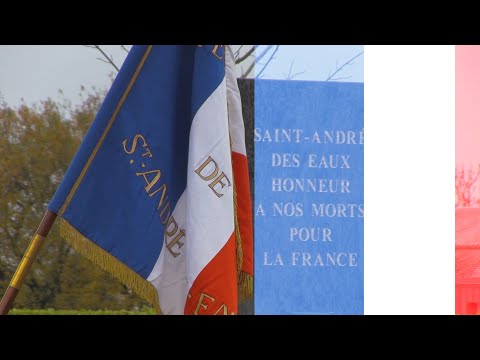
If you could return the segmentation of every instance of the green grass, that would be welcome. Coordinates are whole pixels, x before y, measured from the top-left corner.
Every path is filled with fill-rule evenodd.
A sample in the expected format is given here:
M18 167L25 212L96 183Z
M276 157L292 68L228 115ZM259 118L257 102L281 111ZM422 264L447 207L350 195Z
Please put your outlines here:
M144 308L138 311L118 310L84 310L86 309L78 310L65 310L45 309L41 310L23 309L13 309L8 313L11 315L154 315L155 311L151 308Z

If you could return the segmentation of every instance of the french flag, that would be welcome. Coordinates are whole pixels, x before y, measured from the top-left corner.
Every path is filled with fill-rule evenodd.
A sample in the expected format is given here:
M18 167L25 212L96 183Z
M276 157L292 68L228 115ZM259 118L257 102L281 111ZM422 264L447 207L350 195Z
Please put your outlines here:
M163 314L228 315L238 313L238 302L252 295L253 255L252 221L249 182L241 101L235 74L235 61L231 47L220 45L193 45L189 46L134 46L130 52L49 207L61 218L61 234L75 249L129 286Z
M224 69L217 78L208 80L214 82L213 90L194 114L190 130L187 172L187 186L176 205L173 215L179 228L185 229L186 234L185 249L175 258L167 247L174 241L167 228L165 242L157 262L148 279L157 289L162 310L165 314L238 314L238 287L247 293L242 297L249 296L248 291L253 273L252 251L253 247L251 210L248 168L245 144L245 132L241 109L241 101L235 74L233 51L228 46L218 58L224 58ZM197 86L204 87L200 82Z

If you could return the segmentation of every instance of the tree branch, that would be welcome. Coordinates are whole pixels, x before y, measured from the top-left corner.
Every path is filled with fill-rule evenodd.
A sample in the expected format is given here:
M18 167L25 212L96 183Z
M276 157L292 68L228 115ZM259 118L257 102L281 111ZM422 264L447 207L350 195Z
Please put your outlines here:
M455 169L455 181L456 203L456 207L474 206L477 204L478 196L476 195L476 191L480 177L480 164L475 168L466 168L464 167Z
M241 50L244 46L245 45L240 45L236 52L234 53L234 57L236 60L239 55Z
M245 60L253 53L257 46L255 44L252 48L247 51L243 56L239 57L235 60L235 64L238 64Z
M286 80L290 80L297 76L302 74L305 73L305 70L301 72L299 72L292 74L293 67L295 60L292 60L289 71L288 75L287 76L284 72L283 75L284 75Z
M241 79L242 78L246 78L250 73L253 69L255 64L255 62L251 62L253 63L249 66L245 72L242 71Z
M255 59L252 63L242 75L241 77L244 78L248 76L254 68L255 64L259 62L270 50L273 46L274 45L269 45L259 56L255 58Z
M99 45L83 45L86 47L92 48L96 49L103 55L104 59L99 59L111 65L118 71L119 71L119 69L114 62L112 57L107 55Z
M257 78L259 78L263 72L269 64L274 58L274 57L278 50L280 45L277 45L273 52L272 53L270 57L265 64L261 70L256 77Z
M360 56L365 52L363 51L360 52L348 60L333 72L325 81L333 80L334 76L340 72L345 67L352 64L352 61L359 57ZM340 79L342 78L337 78L337 80Z

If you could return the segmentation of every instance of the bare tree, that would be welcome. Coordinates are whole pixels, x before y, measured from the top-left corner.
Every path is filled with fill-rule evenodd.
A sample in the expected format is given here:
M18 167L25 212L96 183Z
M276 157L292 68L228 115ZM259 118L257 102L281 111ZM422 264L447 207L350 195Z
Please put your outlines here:
M263 49L259 49L260 45L240 45L234 53L236 65L240 68L241 71L240 78L246 78L251 75L254 69L258 67L258 73L257 78L259 78L270 63L274 58L279 49L280 45L269 45ZM107 53L100 45L83 45L86 47L94 49L99 53L99 57L97 59L110 65L118 72L119 68L116 63L112 55ZM129 49L124 45L119 45L121 49L128 53ZM264 64L262 59L268 59ZM256 55L256 50L260 51Z
M281 45L232 45L235 49L234 54L238 77L241 78L253 77L259 79L263 77L265 71L272 61L275 59ZM352 76L342 76L341 74L350 66L355 65L355 60L364 54L364 51L362 50L339 65L338 60L334 70L330 72L324 81L337 81L349 79ZM112 54L107 54L106 48L99 45L83 45L96 50L100 54L97 59L110 65L118 72L119 68ZM294 66L295 60L292 60L288 73L283 73L285 80L291 80L300 75L304 74L306 71L294 71ZM130 49L123 45L118 45L124 52L128 53Z
M301 75L305 73L305 70L300 72L293 72L293 68L295 60L292 60L289 70L289 73L287 74L283 73L284 76L286 80L291 80L295 78L297 76Z
M352 76L342 77L334 77L337 76L342 72L346 67L354 64L354 60L362 55L363 55L364 51L362 49L362 51L346 61L340 66L337 65L335 70L327 77L325 81L333 81L344 80L349 78Z
M97 59L108 64L109 64L114 67L117 72L119 71L119 68L115 63L112 55L107 55L106 52L102 49L100 45L83 45L86 47L92 48L97 50L102 55L101 57L97 57ZM122 49L123 49L128 52L124 45L120 45Z
M477 206L479 205L478 188L478 181L480 178L480 163L476 168L468 167L470 168L461 167L455 169L455 185L456 203L456 207L466 207Z

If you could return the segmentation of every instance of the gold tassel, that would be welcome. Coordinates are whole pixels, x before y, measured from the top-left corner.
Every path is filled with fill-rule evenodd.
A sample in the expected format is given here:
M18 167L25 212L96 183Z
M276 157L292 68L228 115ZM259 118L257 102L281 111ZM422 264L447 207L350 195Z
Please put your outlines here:
M243 260L243 252L242 243L239 224L237 214L237 196L234 175L232 170L233 190L234 218L234 223L236 243L237 276L237 284L239 304L250 298L253 294L253 276L243 271L242 272ZM230 135L230 149L232 145L232 140ZM232 158L232 164L233 162L233 156ZM233 165L232 168L233 171Z
M241 271L238 276L238 290L240 302L242 302L252 297L253 293L253 276L245 272Z
M161 315L157 292L153 285L134 271L97 245L84 236L63 218L60 218L60 234L76 251L98 266L102 269L115 277L154 307L157 313Z
M234 214L234 222L236 245L237 274L237 284L239 304L248 299L252 295L253 291L253 279L251 275L242 271L243 261L243 251L240 231L237 214L237 196L233 172L232 171L233 185L233 192Z
M239 302L242 303L253 295L253 276L243 271L242 272L243 260L243 252L241 236L240 231L237 214L237 196L235 184L233 180L233 191L234 213L234 222L236 243L237 261L237 278L238 292ZM233 178L233 172L232 175Z
M237 211L237 197L236 190L233 173L232 172L233 184L233 192L234 214L234 223L236 243L236 247L237 271L237 275L240 275L243 264L243 251L242 247L241 236L238 222Z

